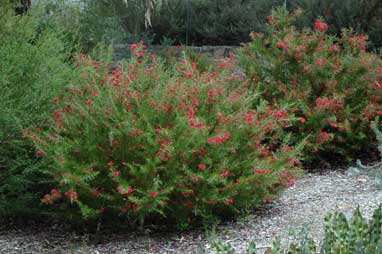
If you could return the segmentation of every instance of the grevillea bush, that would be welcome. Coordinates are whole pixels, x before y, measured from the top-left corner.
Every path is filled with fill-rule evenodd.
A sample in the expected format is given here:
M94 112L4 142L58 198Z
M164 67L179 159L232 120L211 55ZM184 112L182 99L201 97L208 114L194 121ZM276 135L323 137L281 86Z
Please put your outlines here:
M152 55L147 54L142 44L132 45L132 59L111 71L108 63L99 62L81 54L77 59L78 79L73 81L64 93L51 99L56 105L48 131L25 129L25 135L37 146L37 153L47 165L46 170L51 176L51 190L41 200L48 205L67 210L72 214L80 214L85 218L94 218L102 214L117 214L142 223L149 221L162 222L171 220L176 223L194 223L196 219L210 219L216 216L228 216L268 201L280 190L292 184L299 167L298 148L288 146L288 136L284 134L282 126L292 124L296 119L288 112L288 108L276 107L260 100L253 100L259 95L248 91L248 83L232 75L232 59L218 62L214 70L207 72L199 72L193 63L185 60L168 69Z
M354 153L369 148L371 141L375 141L370 128L370 122L377 116L382 115L381 97L382 87L382 66L380 56L366 51L367 36L363 35L356 35L344 30L342 37L338 38L324 34L329 27L324 20L319 19L314 22L314 30L307 30L299 31L292 25L298 13L289 14L284 8L275 10L267 19L268 27L267 35L253 33L251 42L244 46L240 53L240 62L244 68L254 90L258 91L265 100L285 104L290 104L295 115L300 118L300 122L288 128L297 142L304 138L309 137L305 146L305 155L307 160L311 159L323 154L332 154L341 155L345 158L351 158Z

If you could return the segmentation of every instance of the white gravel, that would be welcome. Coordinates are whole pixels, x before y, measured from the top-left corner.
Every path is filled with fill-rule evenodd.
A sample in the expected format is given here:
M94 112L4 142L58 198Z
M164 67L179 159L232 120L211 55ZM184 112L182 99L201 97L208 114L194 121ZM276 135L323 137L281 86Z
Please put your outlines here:
M234 222L221 225L216 229L218 237L231 244L239 253L243 253L249 241L254 240L260 246L269 246L275 237L280 237L285 240L292 231L299 231L299 229L308 227L311 231L314 238L319 240L322 233L322 223L324 215L328 212L336 210L344 212L350 216L354 209L359 205L363 213L369 218L373 211L382 201L382 191L375 188L373 180L366 176L347 176L338 172L333 172L322 175L307 175L296 182L295 186L284 192L279 199L260 211ZM111 253L120 254L145 254L150 253L154 254L175 253L183 254L188 253L202 253L202 249L210 249L204 231L200 230L178 233L143 233L127 232L123 234L103 236L101 244L93 245L88 241L87 236L78 236L74 233L57 228L42 228L38 226L28 228L18 228L0 227L0 253L8 254L28 253L32 254L39 253L80 253L103 254Z

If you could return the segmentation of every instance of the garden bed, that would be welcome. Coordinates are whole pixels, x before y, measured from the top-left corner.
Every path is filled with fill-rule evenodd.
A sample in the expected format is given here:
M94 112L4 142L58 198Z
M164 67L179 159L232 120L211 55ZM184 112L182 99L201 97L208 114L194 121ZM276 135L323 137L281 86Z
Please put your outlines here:
M372 179L364 175L353 177L337 172L332 172L321 175L314 174L306 176L296 182L295 186L284 192L279 200L269 203L264 209L233 222L218 226L216 230L218 237L231 244L239 253L243 253L250 240L255 240L259 247L265 247L270 245L275 237L281 237L282 241L287 241L291 238L287 232L293 231L297 232L302 228L309 228L316 240L322 236L322 223L324 215L328 212L338 210L348 215L359 205L364 214L369 218L382 199L382 191L376 189ZM89 235L78 235L74 232L63 228L59 225L47 227L43 225L34 225L26 228L4 227L0 229L0 253L7 253L105 253L157 253L199 253L209 248L208 240L203 230L170 233L156 232L151 229L147 228L142 232L126 232L122 234L101 234L100 244L95 245L91 243Z

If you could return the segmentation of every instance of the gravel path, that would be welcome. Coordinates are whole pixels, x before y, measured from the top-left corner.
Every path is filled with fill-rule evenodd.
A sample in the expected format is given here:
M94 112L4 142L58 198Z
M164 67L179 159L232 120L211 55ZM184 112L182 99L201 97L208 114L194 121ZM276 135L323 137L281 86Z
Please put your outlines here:
M322 222L324 214L337 209L350 215L358 204L363 212L368 218L382 200L382 191L375 188L372 179L365 176L350 177L337 172L321 175L308 175L296 182L295 186L283 193L280 199L271 204L265 209L237 221L219 226L216 230L218 237L229 243L240 253L244 253L244 249L250 240L254 240L260 246L268 246L274 238L279 236L283 239L288 239L288 232L306 227L311 229L315 238L319 239L322 234ZM102 254L106 253L125 254L144 254L151 253L155 254L170 253L202 253L201 249L208 249L208 244L203 231L196 231L180 233L145 233L139 234L128 232L123 235L104 236L101 243L97 245L90 244L86 236L80 236L59 228L42 228L37 226L24 229L16 228L4 228L0 228L0 253L8 254L29 253L80 253Z

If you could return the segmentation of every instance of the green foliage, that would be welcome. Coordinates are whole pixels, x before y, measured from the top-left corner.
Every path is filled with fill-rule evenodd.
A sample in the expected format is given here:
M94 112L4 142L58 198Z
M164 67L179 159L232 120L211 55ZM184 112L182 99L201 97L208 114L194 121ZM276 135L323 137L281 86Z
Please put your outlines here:
M382 225L382 217L381 206L375 210L371 220L368 222L362 215L359 208L355 210L351 219L347 219L343 213L336 212L325 215L324 236L323 241L320 247L320 253L326 254L329 253L338 253L351 254L355 253L366 254L376 254L382 253L382 239L381 235ZM312 239L308 243L295 245L293 247L289 247L288 253L294 254L295 253L317 253L316 249L318 249ZM304 252L301 250L307 250Z
M78 35L80 43L87 52L99 42L103 41L107 43L131 43L142 40L149 44L154 43L199 45L204 44L219 44L238 45L243 41L248 41L250 32L254 30L263 30L263 25L265 18L273 6L282 4L284 0L247 0L243 1L229 0L218 1L192 0L165 0L159 1L125 0L107 0L103 1L81 0L72 2L61 0L40 0L36 5L44 5L48 19L58 21L66 28L69 33Z
M274 254L314 254L318 253L325 254L378 254L382 253L382 210L379 206L374 212L373 216L369 222L363 218L359 208L355 210L351 219L348 219L343 213L337 212L327 214L324 219L324 234L322 242L318 245L314 240L305 234L298 243L294 242L284 248L280 246L280 241L275 241L272 247L267 248L265 253ZM221 241L216 240L211 244L217 254L235 253L234 249L228 244L226 244ZM247 253L256 253L256 249L255 245L252 241L247 249Z
M103 41L107 43L131 43L142 40L149 44L153 44L222 45L238 45L249 40L249 35L251 31L266 32L265 19L272 9L285 4L290 11L300 8L304 12L295 23L298 28L309 27L318 18L323 17L331 27L328 32L332 35L340 36L343 28L352 29L359 34L368 34L370 39L368 44L370 49L379 49L382 44L382 22L380 18L382 11L382 2L378 0L295 0L241 0L140 0L108 0L98 1L86 0L70 1L58 0L40 0L35 5L44 5L47 15L43 17L58 21L66 28L68 33L77 35L80 43L86 51L90 51L98 42Z
M33 149L22 140L22 128L31 128L47 118L50 113L52 96L58 92L62 86L67 83L72 69L65 61L69 57L67 53L70 49L64 40L62 34L51 28L42 29L35 15L15 15L14 6L7 0L0 0L0 7L0 104L0 216L18 213L38 212L39 204L37 197L43 192L46 185L41 182L44 178L39 170L39 161L34 155Z
M48 179L55 188L44 196L43 202L65 209L71 214L81 214L85 219L97 217L100 211L109 214L126 216L130 221L137 220L140 224L148 221L195 224L200 219L207 221L218 216L230 216L269 200L281 190L292 184L298 168L297 148L288 147L288 140L281 127L281 121L292 123L295 119L288 112L288 106L276 108L261 100L253 101L257 94L247 92L246 82L231 75L234 59L221 61L211 72L199 72L195 64L185 59L168 69L156 56L147 54L142 44L133 44L131 49L133 57L123 65L110 72L108 62L99 62L83 55L78 56L78 77L70 83L64 94L56 99L57 106L49 123L51 127L47 131L37 132L32 129L24 132L35 145L51 174Z
M265 1L263 0L249 0L245 1L227 0L212 1L194 0L187 1L167 0L161 3L153 14L151 31L156 35L154 42L159 42L162 37L168 37L176 39L177 43L201 45L237 45L243 41L248 41L248 36L251 31L263 30L263 23L265 19L272 7L284 3L280 0Z
M366 37L362 35L357 36L345 30L341 38L334 37L326 34L328 27L324 20L315 20L314 31L307 29L301 31L292 26L292 22L297 18L298 12L290 14L283 8L275 10L268 19L267 35L252 33L253 40L242 48L239 54L239 60L246 72L247 78L251 80L250 86L256 91L261 92L261 96L265 99L280 104L292 104L297 117L300 117L300 123L290 127L285 126L293 135L293 139L300 143L301 138L309 137L305 150L306 159L319 156L339 155L345 158L351 158L357 151L370 149L370 143L375 140L369 126L375 117L382 114L380 85L381 75L381 60L378 55L366 52Z
M50 27L58 28L65 33L68 40L79 45L83 52L89 52L100 43L110 44L111 43L119 43L127 38L119 18L116 14L116 10L121 6L106 3L103 1L90 1L86 0L76 1L54 0L40 0L34 4L32 10L38 10L39 12L38 18L41 26L46 27Z

